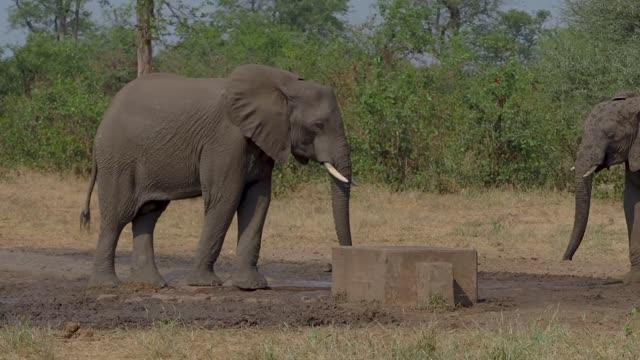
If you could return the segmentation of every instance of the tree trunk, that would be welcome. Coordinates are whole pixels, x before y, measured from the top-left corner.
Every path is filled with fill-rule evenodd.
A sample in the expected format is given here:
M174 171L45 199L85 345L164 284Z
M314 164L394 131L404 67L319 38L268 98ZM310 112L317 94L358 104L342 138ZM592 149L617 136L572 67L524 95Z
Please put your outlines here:
M443 5L446 7L449 14L449 20L441 35L443 40L445 40L446 32L450 30L452 34L457 34L461 27L462 23L461 12L460 7L458 2L449 0L442 0Z
M56 5L56 37L57 41L64 41L66 33L66 26L68 7L64 5L66 5L64 0L57 0Z
M80 10L81 0L75 0L74 16L73 29L73 33L74 43L76 43L76 45L78 41L80 22Z
M58 33L57 38L58 41L63 41L65 40L66 30L66 16L62 14L58 16L58 22L57 29Z
M154 0L137 0L136 10L137 18L136 38L137 44L137 57L138 69L137 76L139 77L145 74L152 72L152 29L154 17Z

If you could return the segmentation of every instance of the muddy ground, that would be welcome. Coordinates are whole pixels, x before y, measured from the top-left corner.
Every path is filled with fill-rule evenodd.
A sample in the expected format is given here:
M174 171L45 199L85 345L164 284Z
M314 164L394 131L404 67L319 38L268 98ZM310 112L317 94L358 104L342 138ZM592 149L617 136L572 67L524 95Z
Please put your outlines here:
M332 324L357 326L372 323L406 325L436 322L449 329L475 325L490 327L505 314L515 314L524 321L550 320L581 326L598 326L620 330L625 323L631 310L640 304L640 287L612 283L612 279L558 275L545 275L510 272L508 266L492 265L491 270L479 272L479 303L472 307L443 312L394 307L383 307L372 303L348 304L337 302L330 295L330 273L323 272L323 262L262 262L261 269L273 287L268 290L246 292L227 286L215 288L185 286L180 279L189 270L190 258L160 256L157 260L161 272L170 285L164 290L127 285L114 289L88 289L86 285L92 259L88 251L11 249L0 251L0 322L27 321L32 324L60 327L68 321L79 322L81 326L99 329L146 327L157 321L181 320L208 328L231 328L247 326L315 326ZM128 253L119 253L116 265L120 278L126 280L129 261ZM216 265L218 274L225 279L230 277L231 259L224 258Z

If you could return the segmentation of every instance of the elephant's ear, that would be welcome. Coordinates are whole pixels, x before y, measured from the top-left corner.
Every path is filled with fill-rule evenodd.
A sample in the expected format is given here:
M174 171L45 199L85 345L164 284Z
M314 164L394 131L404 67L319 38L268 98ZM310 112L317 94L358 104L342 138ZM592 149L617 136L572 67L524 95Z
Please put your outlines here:
M633 172L640 170L640 137L639 139L640 131L640 111L634 115L634 125L636 128L636 134L629 151L628 157L629 169Z
M295 74L260 65L240 65L229 75L226 90L226 94L230 108L230 120L239 127L243 135L250 139L270 157L276 161L283 164L287 162L291 145L290 136L289 109L288 105L289 99L286 93L287 84L298 79Z

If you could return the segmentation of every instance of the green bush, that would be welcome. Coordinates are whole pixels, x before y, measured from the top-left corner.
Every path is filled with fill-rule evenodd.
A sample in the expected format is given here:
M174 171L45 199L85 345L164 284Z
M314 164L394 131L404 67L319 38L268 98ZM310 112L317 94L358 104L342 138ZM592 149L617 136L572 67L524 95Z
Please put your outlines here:
M61 171L70 170L85 174L90 167L90 161L93 139L100 119L108 103L107 97L88 88L78 80L60 79L53 82L35 86L29 97L19 96L7 98L5 104L5 114L0 120L0 132L3 138L0 144L0 158L5 165L24 166L40 169Z
M468 23L457 32L442 28L446 34L431 31L426 21L440 21L437 1L419 8L404 0L381 0L382 21L365 27L323 32L300 29L269 12L244 10L239 2L225 10L178 28L178 43L161 49L155 56L155 70L200 77L223 77L241 63L260 63L296 72L304 78L335 87L352 151L355 178L361 182L383 183L396 190L411 189L449 193L468 188L505 187L570 189L573 182L572 165L585 116L594 104L620 90L635 90L640 77L635 63L640 51L634 29L615 20L616 16L604 16L595 29L588 28L589 21L571 21L568 28L541 31L547 13L530 16L521 12L495 13L482 23ZM23 166L60 171L88 172L93 136L110 97L136 76L135 37L131 29L117 24L86 32L78 43L58 42L45 35L30 35L25 45L13 48L13 55L0 62L0 160L4 166ZM293 161L276 169L277 194L300 183L321 179L327 174L318 166L303 166ZM588 6L570 13L577 19L598 15L594 9L617 12L602 0L573 0L569 3ZM596 185L607 183L621 184L621 171L615 170L596 177ZM429 61L420 65L414 59L421 56Z

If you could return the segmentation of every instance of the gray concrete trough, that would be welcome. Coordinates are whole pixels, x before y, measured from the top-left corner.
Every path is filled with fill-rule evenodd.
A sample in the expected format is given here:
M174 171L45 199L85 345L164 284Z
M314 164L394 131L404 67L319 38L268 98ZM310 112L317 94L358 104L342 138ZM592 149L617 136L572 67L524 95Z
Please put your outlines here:
M451 305L469 306L477 302L477 251L470 249L450 249L421 246L354 246L350 247L334 247L332 253L332 295L337 296L345 296L347 301L377 301L385 304L416 305L428 301L434 296L438 296Z

